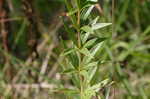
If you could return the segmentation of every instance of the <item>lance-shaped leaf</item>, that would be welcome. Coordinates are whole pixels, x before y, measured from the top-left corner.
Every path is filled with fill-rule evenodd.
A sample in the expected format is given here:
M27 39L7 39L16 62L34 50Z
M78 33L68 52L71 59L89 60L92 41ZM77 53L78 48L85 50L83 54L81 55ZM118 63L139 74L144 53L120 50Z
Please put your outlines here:
M79 49L75 48L69 48L65 50L64 53L61 54L61 56L67 56L68 59L73 67L77 69L78 65L79 67L80 58L77 53L77 50Z
M96 24L99 18L99 16L97 16L97 17L89 23L92 25Z
M61 54L61 56L65 56L70 54L76 51L76 49L74 48L69 48L65 50L64 53Z
M75 69L71 68L69 69L67 69L62 72L62 73L66 74L64 73L70 73L68 74L72 73L70 74L77 72Z
M72 89L64 88L58 88L54 91L57 92L61 92L67 94L78 94L80 92L76 89Z
M82 29L83 31L93 33L93 29L89 26L88 25L81 27L81 31Z
M103 81L102 81L99 83L87 88L87 90L86 88L84 92L85 96L84 94L85 98L83 99L91 99L91 97L96 95L96 91L97 93L104 85L108 84L109 80L107 79Z
M99 50L100 50L104 47L102 47L105 41L103 41L99 43L92 48L90 52L91 53L89 57L85 57L84 56L83 63L89 63Z
M90 83L94 76L98 68L97 65L95 67L89 70L89 74L90 72L89 77L87 81L89 83Z
M98 62L92 62L90 63L85 65L85 66L82 68L87 70L90 69L92 67L94 67L98 65Z
M95 30L100 29L107 26L111 25L113 23L97 23L93 25L92 26L92 30Z
M100 42L105 40L107 38L96 38L92 39L88 41L87 42L84 46L84 47L88 48L92 48L93 47Z
M92 10L94 7L94 5L90 6L92 7L89 7L85 14L84 13L83 20L86 20L90 14Z
M84 47L80 50L79 51L86 56L90 56L90 51L86 48Z
M81 27L81 31L82 29L85 33L86 32L83 36L83 38L81 38L81 39L83 43L84 44L87 40L91 33L92 35L94 32L90 26L86 25L86 26Z
M93 49L91 52L94 57L95 55L98 51L99 49L100 51L100 47L102 50L102 44L103 46L104 42L103 40L102 42L98 43Z
M106 79L100 82L101 83L96 84L89 88L91 90L95 90L93 91L97 92L103 87L111 81L108 79Z
M68 58L69 60L74 67L74 68L78 69L78 68L80 61L80 60L76 52L74 52L70 54L69 53Z
M89 36L90 36L90 32L86 32L88 33L83 34L81 39L83 44L87 41Z

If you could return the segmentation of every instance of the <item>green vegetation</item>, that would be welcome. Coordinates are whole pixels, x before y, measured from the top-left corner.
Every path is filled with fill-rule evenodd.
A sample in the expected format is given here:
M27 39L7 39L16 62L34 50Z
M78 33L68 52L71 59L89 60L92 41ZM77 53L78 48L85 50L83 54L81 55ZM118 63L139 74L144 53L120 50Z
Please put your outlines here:
M75 88L71 89L61 89L65 94L65 95L69 94L68 97L70 97L74 99L90 99L94 96L100 97L102 96L98 95L98 91L107 84L108 84L109 80L107 77L104 81L99 81L100 77L98 76L99 72L100 66L104 60L102 60L98 57L95 56L100 56L101 52L100 51L104 48L107 38L102 37L99 35L100 29L106 26L111 25L111 23L99 23L99 17L95 17L95 19L92 19L92 17L91 12L97 2L91 1L86 1L74 0L75 7L71 4L72 2L65 0L65 3L67 7L69 16L72 24L72 26L70 26L65 21L64 24L65 29L68 33L69 37L71 40L70 44L68 46L72 46L68 48L67 45L66 43L62 41L65 49L63 54L61 55L66 58L66 62L63 67L66 69L62 72L65 74L69 74ZM71 96L74 92L75 95Z
M150 22L150 17L149 13L150 9L150 0L0 0L0 99L28 99L32 98L41 99L150 99Z

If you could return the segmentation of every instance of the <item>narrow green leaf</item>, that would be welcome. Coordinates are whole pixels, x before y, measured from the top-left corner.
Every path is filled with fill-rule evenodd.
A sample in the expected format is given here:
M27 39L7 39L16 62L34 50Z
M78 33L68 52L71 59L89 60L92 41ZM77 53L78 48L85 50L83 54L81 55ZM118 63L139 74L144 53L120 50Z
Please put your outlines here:
M105 41L103 41L101 42L95 46L93 50L92 51L92 56L96 56L95 55L98 51L99 50L103 48L104 47L102 47Z
M74 89L62 88L58 88L54 91L58 92L62 92L68 94L78 94L79 93L78 90Z
M91 69L89 68L94 67L98 65L98 62L92 62L88 64L87 64L82 68L87 69Z
M92 69L90 69L92 70L88 72L90 73L89 76L88 83L90 83L94 76L96 72L98 67L96 66Z
M94 5L92 5L92 6L88 8L87 12L84 14L83 19L84 20L86 20L90 14L92 10L94 7Z
M113 23L97 23L93 25L92 26L92 30L96 30L110 25Z
M69 54L74 52L75 51L77 50L73 48L69 48L65 50L64 53L61 54L61 56L65 56Z
M68 69L62 72L63 73L72 73L76 72L76 70L72 68L70 69Z
M91 87L89 88L96 91L94 92L97 92L104 86L109 83L110 80L108 79L106 79L100 82L101 83L96 84Z
M80 58L79 60L80 56L79 58L76 52L74 52L70 54L69 53L68 58L69 60L74 67L74 68L78 69L79 64L80 62Z
M105 79L107 80L104 80L99 83L87 88L86 90L85 88L85 96L86 98L84 99L91 99L91 97L96 95L96 91L97 93L101 88L107 84L108 84L109 80L110 79Z
M95 25L97 22L99 18L99 17L98 15L95 19L90 22L91 25Z
M87 42L84 46L84 47L89 48L91 48L100 42L105 40L107 38L95 38L93 39L92 39L88 41Z
M90 56L90 53L87 48L84 47L80 50L79 51L86 56Z
M83 45L85 43L90 35L91 34L95 33L94 32L91 27L90 28L88 25L81 27L81 31L82 30L87 33L83 34L83 38L81 38Z
M84 64L89 63L99 50L100 50L104 47L102 47L105 41L103 41L99 43L93 47L90 51L90 56L89 57L85 57L83 58L83 62Z
M93 29L87 25L80 28L82 29L80 30L84 30L82 31L93 33Z
M83 38L81 38L83 45L85 43L90 35L90 32L86 32L88 33L83 34Z
M87 42L84 46L84 47L89 48L89 47L94 45L94 44L97 40L97 38L93 38L95 39L92 39L88 41Z

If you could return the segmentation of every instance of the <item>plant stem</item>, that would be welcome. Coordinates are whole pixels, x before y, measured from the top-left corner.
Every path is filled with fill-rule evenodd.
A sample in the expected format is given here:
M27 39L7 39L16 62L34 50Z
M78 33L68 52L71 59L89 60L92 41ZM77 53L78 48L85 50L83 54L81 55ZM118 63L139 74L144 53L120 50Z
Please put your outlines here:
M81 43L80 32L80 1L81 0L77 1L78 9L77 18L78 30L77 28L78 34L77 33L78 36L78 47L80 48L81 47ZM83 81L81 73L80 75L81 70L81 66L79 66L79 72L80 86L80 99L83 99L83 94L84 96L83 90L84 92L83 87Z
M80 84L81 84L80 87L81 87L80 90L80 95L81 99L83 99L84 93L83 87L82 76L81 78L80 81L81 79Z
M77 29L78 33L78 47L80 48L81 47L81 43L80 32L80 0L79 0L78 4L79 2L78 9L78 17L77 15L78 19L77 21L78 27L78 31ZM81 64L79 67L79 71L80 85L80 99L84 99L84 94L83 81L81 73L80 75L81 69Z
M84 94L83 81L81 73L80 75L81 70L79 66L79 74L78 74L80 81L80 99L84 99L83 96L84 98Z
M78 19L77 21L78 27L78 31L77 29L78 33L78 45L79 49L81 46L80 33L80 8L78 8L78 17L77 15Z

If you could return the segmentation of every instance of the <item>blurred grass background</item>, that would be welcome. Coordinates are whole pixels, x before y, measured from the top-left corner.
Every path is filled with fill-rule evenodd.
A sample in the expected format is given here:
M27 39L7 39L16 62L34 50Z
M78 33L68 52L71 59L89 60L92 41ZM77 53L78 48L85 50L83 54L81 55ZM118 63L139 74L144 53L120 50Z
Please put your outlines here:
M61 92L55 92L54 88L62 88L63 86L72 87L69 78L63 75L60 75L63 58L59 56L63 49L60 43L60 35L69 45L69 39L64 29L62 21L60 18L60 16L64 15L66 11L63 0L0 0L0 44L0 99L28 99L32 98L39 99L67 99ZM100 31L102 36L110 37L108 44L110 46L105 46L104 53L100 56L102 60L107 59L108 61L104 62L100 69L100 79L107 77L112 78L113 81L115 81L114 85L110 87L110 94L109 99L150 99L150 13L150 0L115 0L113 8L111 0L99 0L103 13L104 14L99 16L102 22L109 21L113 21L113 26L112 31L104 30ZM101 92L105 92L106 88ZM94 11L94 13L98 13ZM112 19L112 15L114 16Z

